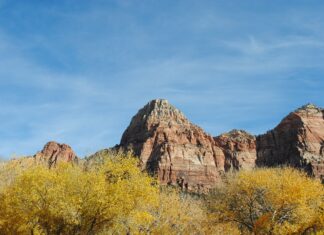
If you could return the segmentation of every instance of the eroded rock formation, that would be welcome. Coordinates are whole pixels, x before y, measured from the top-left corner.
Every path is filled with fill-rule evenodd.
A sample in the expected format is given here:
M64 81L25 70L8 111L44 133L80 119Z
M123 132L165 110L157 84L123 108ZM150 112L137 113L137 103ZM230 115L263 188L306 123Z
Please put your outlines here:
M255 167L256 157L257 157L256 148L256 138L252 135L243 130L235 130L235 129L227 133L222 134L214 138L217 145L223 150L225 157L225 171L233 170L246 169L251 169Z
M59 162L70 162L74 163L78 162L78 158L70 146L65 144L60 144L56 142L52 141L46 144L43 149L34 156L34 158L37 162L41 162L47 164L48 164L49 168L53 167L54 166Z
M215 183L219 181L224 170L224 155L221 148L216 145L214 139L200 128L192 123L177 109L169 104L167 100L158 99L150 102L145 106L133 117L129 126L124 133L121 140L120 146L126 149L133 151L135 155L139 156L143 167L151 173L156 174L162 184L178 185L189 190L204 190L215 185Z
M213 138L197 126L192 124L180 111L171 105L165 100L153 100L138 112L133 118L129 126L124 133L119 147L132 151L141 159L143 168L157 175L161 183L174 185L178 184L190 190L211 187L220 180L223 173L230 170L251 169L257 166L270 166L287 165L304 169L310 174L318 178L324 178L324 111L312 105L306 105L290 114L273 130L256 137L242 130L235 130Z
M199 127L193 124L177 109L171 105L166 100L158 99L150 102L140 110L132 119L130 124L122 136L121 143L113 148L100 151L86 159L87 166L103 163L106 154L112 151L131 151L140 158L143 169L157 176L161 184L179 185L187 190L202 191L215 186L221 179L224 172L234 170L251 169L257 166L271 166L288 165L306 170L309 174L322 179L324 175L324 110L311 105L306 105L287 116L277 127L263 135L256 137L242 130L234 130L220 135L214 138L207 134Z
M286 116L277 127L263 135L257 136L257 164L261 166L266 166L289 165L307 170L306 171L310 174L323 179L324 175L324 110L317 107L311 104L304 106Z

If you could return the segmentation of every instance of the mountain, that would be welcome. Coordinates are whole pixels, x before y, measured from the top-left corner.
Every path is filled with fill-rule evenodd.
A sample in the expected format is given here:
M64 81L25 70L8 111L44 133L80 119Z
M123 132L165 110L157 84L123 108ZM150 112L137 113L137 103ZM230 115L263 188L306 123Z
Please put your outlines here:
M103 163L106 157L119 152L131 152L140 159L141 168L157 178L161 184L179 186L183 189L191 191L203 192L214 186L221 181L225 172L244 169L252 169L256 167L291 166L304 170L311 176L324 180L324 110L311 104L305 105L286 116L275 128L262 135L254 136L243 130L233 130L215 137L208 134L201 128L190 122L183 113L164 99L157 99L151 101L138 111L123 134L119 146L102 150L83 160L78 158L70 146L53 142L48 142L43 149L32 157L28 157L12 160L23 167L35 164L45 164L50 168L54 166L59 162L67 162L83 164L87 169Z
M227 133L222 134L214 138L217 145L223 150L225 157L225 171L233 170L246 169L251 169L255 167L256 160L257 156L256 147L256 137L243 130L237 130L235 129Z
M267 166L288 165L303 169L311 175L323 179L324 175L324 110L311 104L308 104L291 113L281 121L279 125L272 130L263 135L257 136L257 165L262 166Z
M74 152L70 146L66 144L60 144L56 142L52 141L51 141L46 144L45 145L42 150L38 152L33 156L26 156L22 157L14 158L9 161L10 164L17 165L23 168L26 168L35 165L39 164L43 164L49 167L50 168L55 166L59 162L69 162L77 164L79 161L79 159Z
M105 154L114 151L130 151L140 158L142 169L157 177L162 184L169 185L177 185L186 190L203 191L209 189L222 179L223 174L228 171L247 169L252 169L256 167L290 166L302 169L314 177L323 179L324 175L324 110L310 104L304 106L286 116L277 127L263 135L255 136L243 130L233 130L215 137L209 135L204 130L190 122L183 113L164 99L157 99L151 101L138 111L123 134L119 145L109 149L102 150L87 159L85 164L89 166L103 162Z
M173 106L167 100L161 99L157 99L150 102L141 109L138 112L132 119L129 126L125 131L120 142L120 147L128 150L132 150L141 160L142 167L152 174L156 174L161 184L176 185L189 190L203 190L212 186L217 182L221 180L221 176L224 172L224 155L222 149L215 144L213 137L204 132L201 128L193 124L185 117L183 113Z
M78 162L78 158L75 153L69 145L65 144L60 144L56 142L52 141L49 141L40 152L36 153L33 157L34 158L36 162L43 163L47 164L49 168L53 167L54 166L59 162L67 162L76 163Z

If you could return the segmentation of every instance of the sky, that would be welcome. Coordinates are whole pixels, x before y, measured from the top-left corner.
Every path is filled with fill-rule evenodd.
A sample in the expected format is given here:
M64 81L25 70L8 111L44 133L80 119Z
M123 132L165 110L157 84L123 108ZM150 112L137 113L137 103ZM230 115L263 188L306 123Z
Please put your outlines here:
M324 1L306 0L283 1L279 0L118 0L54 0L0 0L0 157L6 159L16 156L33 154L40 150L47 141L53 140L70 144L77 154L82 157L119 143L122 134L137 111L152 99L164 98L179 109L193 122L214 136L232 129L244 129L254 134L261 134L275 127L288 113L309 102L324 108Z

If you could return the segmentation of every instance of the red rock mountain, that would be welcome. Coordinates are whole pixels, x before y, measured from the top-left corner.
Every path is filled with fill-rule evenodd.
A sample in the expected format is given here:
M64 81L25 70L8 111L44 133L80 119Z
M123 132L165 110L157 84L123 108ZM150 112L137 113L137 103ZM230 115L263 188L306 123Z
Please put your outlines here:
M213 138L197 126L193 124L177 109L164 100L152 100L133 117L129 126L123 134L120 146L126 149L131 150L141 159L143 168L157 175L160 181L164 184L180 185L189 189L198 189L211 187L220 180L223 173L230 170L250 169L256 166L269 166L288 165L303 169L318 178L324 178L324 110L311 105L306 105L287 116L275 129L256 137L242 130L235 130Z
M78 158L70 146L65 144L60 144L56 142L52 141L47 143L44 147L42 151L38 152L34 157L35 161L37 162L41 162L47 164L48 164L49 168L53 167L54 166L59 162L74 162L74 163L78 162Z
M304 106L285 117L277 127L263 135L257 136L257 164L261 166L291 165L295 167L305 169L310 174L323 179L324 175L324 110L317 107L311 104Z
M120 146L126 149L132 150L136 155L140 157L143 169L147 169L151 173L155 173L162 184L178 185L189 190L204 190L212 186L221 179L224 169L224 155L222 149L217 146L212 136L208 135L200 128L192 123L176 108L169 104L167 100L159 99L150 102L140 110L132 119L130 124L124 133L121 140Z
M223 150L225 157L225 171L233 170L246 169L251 169L255 167L256 157L257 157L256 148L256 138L252 135L243 130L232 130L232 131L219 135L221 136L214 137L216 144Z
M234 130L220 135L214 138L206 133L199 127L193 124L177 109L163 99L158 99L150 102L141 109L132 119L130 124L124 133L119 146L101 151L85 160L85 166L91 166L103 162L108 153L120 150L130 150L141 159L142 168L152 174L156 175L162 184L178 185L184 189L198 191L205 191L212 187L221 180L224 172L233 170L250 169L259 166L271 167L281 165L287 165L302 169L317 178L324 180L324 110L312 105L306 105L291 113L281 121L279 125L265 134L256 137L242 130ZM61 161L75 163L80 161L70 146L49 141L41 151L32 157L15 160L22 166L40 163L46 164L51 168Z

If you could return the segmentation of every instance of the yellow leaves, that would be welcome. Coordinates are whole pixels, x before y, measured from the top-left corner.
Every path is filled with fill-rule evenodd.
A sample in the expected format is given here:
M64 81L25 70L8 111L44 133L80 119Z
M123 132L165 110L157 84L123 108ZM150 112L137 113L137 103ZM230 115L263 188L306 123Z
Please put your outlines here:
M11 184L4 187L0 194L0 234L8 234L13 233L24 234L28 233L73 234L97 233L104 230L116 228L116 224L123 220L118 226L120 230L125 231L129 229L137 230L139 226L152 220L149 209L158 205L158 190L152 179L137 168L137 160L131 157L119 156L110 158L102 167L92 170L84 170L80 167L63 163L50 170L42 166L31 167L19 173ZM115 179L109 181L109 177Z
M242 171L229 178L207 198L208 214L203 200L194 198L185 193L164 188L160 189L156 181L140 170L138 160L128 155L117 154L103 158L102 165L95 165L91 168L84 169L80 167L62 163L50 170L40 165L22 169L16 165L8 165L0 169L0 234L158 234L239 234L243 233L266 234L301 234L306 231L315 233L323 229L324 219L324 193L322 185L299 171L291 169L260 169L252 171Z
M244 171L237 173L237 175L229 179L225 185L217 190L211 200L209 207L213 213L218 214L221 221L233 221L239 224L246 230L258 234L268 233L271 232L275 234L287 234L303 232L311 226L319 228L323 228L323 210L319 210L323 204L324 194L323 186L317 181L308 177L304 173L294 169L288 168L279 168L275 169L259 169L252 171Z
M202 207L201 202L192 198L188 195L185 195L175 191L166 189L162 189L160 194L159 201L159 205L155 212L155 221L150 228L151 234L201 234L203 231L202 224L206 219L206 215Z

